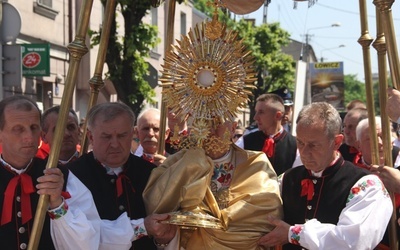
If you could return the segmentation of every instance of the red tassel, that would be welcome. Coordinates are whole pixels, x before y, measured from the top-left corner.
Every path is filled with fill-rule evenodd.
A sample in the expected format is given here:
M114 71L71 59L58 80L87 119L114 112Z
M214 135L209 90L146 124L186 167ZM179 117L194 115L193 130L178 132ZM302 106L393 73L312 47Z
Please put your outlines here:
M307 200L309 201L313 199L312 198L314 194L314 185L311 179L305 179L301 181L302 190L301 191L301 196L307 196Z
M274 155L274 140L273 138L269 138L265 140L264 145L262 151L269 157L273 157Z
M21 182L21 205L22 223L24 224L28 222L28 221L32 219L32 212L31 207L30 194L35 192L35 188L34 188L31 176L24 173L16 176L9 182L4 195L5 196L4 201L1 219L1 225L7 224L11 221L12 217L13 206L15 197L15 190L18 184Z

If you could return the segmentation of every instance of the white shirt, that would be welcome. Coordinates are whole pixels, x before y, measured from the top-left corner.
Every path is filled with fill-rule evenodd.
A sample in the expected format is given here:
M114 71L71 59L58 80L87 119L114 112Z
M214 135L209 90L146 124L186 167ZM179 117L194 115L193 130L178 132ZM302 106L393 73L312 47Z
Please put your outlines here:
M119 216L116 220L101 220L99 216L90 192L85 185L80 182L78 178L69 172L67 187L67 191L71 194L71 198L67 200L69 208L67 213L62 217L56 220L51 220L51 233L56 249L62 249L69 250L73 249L92 250L117 250L130 249L133 241L138 239L144 235L148 235L144 225L144 219L131 220L125 212Z
M147 234L144 225L144 217L136 220L131 220L128 216L126 211L115 220L101 220L101 240L99 250L121 250L125 249L127 250L131 248L132 242L138 239L142 236Z
M72 172L69 172L66 188L66 190L71 196L71 198L67 199L68 209L67 213L59 219L50 220L50 227L52 239L56 249L63 249L67 250L72 249L80 249L84 250L91 249L98 249L100 242L100 229L101 221L99 216L90 191L86 187Z
M361 187L358 192L350 192L348 198L346 206L341 212L337 225L326 223L322 223L315 219L310 220L303 224L291 226L288 235L289 243L294 234L296 235L301 246L311 250L316 249L332 250L343 249L352 249L363 250L372 249L379 244L383 237L393 210L392 202L387 192L379 178L375 175L366 175L356 182L352 189Z
M400 148L400 138L395 138L393 141L393 145Z
M141 157L143 154L143 148L140 143L139 145L135 152L134 153L135 156Z

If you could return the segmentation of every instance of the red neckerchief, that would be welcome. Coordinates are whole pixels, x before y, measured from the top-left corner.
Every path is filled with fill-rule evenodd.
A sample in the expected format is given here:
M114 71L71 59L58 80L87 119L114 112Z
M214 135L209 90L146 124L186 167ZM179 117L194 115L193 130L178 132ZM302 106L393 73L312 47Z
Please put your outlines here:
M30 198L30 194L35 192L35 190L32 182L32 178L27 174L24 173L17 175L11 179L8 185L4 194L4 201L1 220L1 225L7 224L11 221L14 201L15 195L15 190L18 185L22 186L21 187L21 204L22 224L26 223L32 219L31 202Z
M35 157L39 158L44 159L49 156L50 152L50 148L49 144L48 144L44 142L40 139L40 140L37 153L36 153Z
M32 219L31 203L30 194L35 192L35 188L34 188L31 176L25 173L21 173L19 174L12 169L14 169L11 165L6 162L1 158L1 161L4 166L9 168L15 175L9 182L6 189L4 193L4 200L1 218L1 226L10 222L12 218L13 207L15 196L15 190L19 184L21 188L21 215L23 224L27 223L28 221ZM24 168L27 169L31 165L32 161Z
M154 156L149 154L143 153L142 158L147 161L153 163L154 163Z
M302 189L301 192L301 196L307 196L307 201L311 201L314 194L314 184L311 178L306 178L301 181L301 185ZM340 154L338 151L335 158L330 164L329 167L333 166L340 158Z
M274 156L275 148L275 142L276 138L277 138L282 134L283 130L283 127L280 131L271 137L271 136L267 138L264 142L264 144L262 150L269 158L270 156L270 158Z
M135 190L132 185L130 180L123 171L123 172L120 173L117 178L116 183L117 197L119 197L123 194L124 188L123 190L123 185L122 183L123 179L128 183L132 190L132 192L135 192Z
M130 182L129 178L124 173L125 170L122 166L122 171L117 175L113 168L107 166L99 161L100 160L95 159L106 171L107 175L113 176L117 176L116 183L116 187L117 197L119 197L122 195L124 188L123 190L123 185L122 180L125 179L125 181Z
M135 190L132 185L131 181L127 175L125 174L126 170L126 168L124 167L122 167L122 171L118 174L116 181L116 187L117 197L119 197L123 194L124 190L123 179L126 185L128 183L132 190L132 192L135 192ZM96 159L96 160L106 171L107 175L114 176L116 176L116 174L112 168L107 166Z
M313 180L306 178L308 179L304 179L301 181L301 185L302 189L301 192L301 196L307 196L307 201L311 201L314 194L314 185L312 181Z
M371 169L370 165L366 164L362 157L362 156L360 152L358 156L358 153L355 157L353 161L353 164L359 167L364 168L364 169L369 170Z
M359 152L354 156L353 160L353 164L357 165L361 160L362 156L361 152Z
M0 224L1 226L10 222L12 218L12 214L14 201L15 197L15 190L19 184L21 187L21 212L22 224L26 223L32 219L32 215L30 194L34 193L36 191L33 185L32 178L31 176L25 173L18 174L12 171L12 166L7 163L2 159L1 160L2 164L10 168L12 172L16 174L9 182L6 189L4 193L4 201ZM62 191L61 196L65 199L71 198L70 192ZM27 169L31 165L32 161L31 161L25 169Z

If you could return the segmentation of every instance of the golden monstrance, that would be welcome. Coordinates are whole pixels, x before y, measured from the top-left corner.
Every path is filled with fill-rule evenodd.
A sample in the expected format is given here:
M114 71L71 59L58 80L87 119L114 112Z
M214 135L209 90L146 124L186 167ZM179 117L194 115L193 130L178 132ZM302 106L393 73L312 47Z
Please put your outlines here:
M240 108L245 108L252 90L255 86L255 72L253 66L254 59L238 37L236 32L228 30L225 24L218 20L218 9L225 6L217 0L212 3L214 11L212 20L198 25L185 36L167 53L163 67L161 83L163 90L163 100L172 111L183 119L187 118L189 133L182 138L178 138L181 143L177 146L182 149L197 148L202 148L206 150L223 151L230 145L230 139L228 135L221 141L211 141L207 139L210 129L221 123L234 120ZM219 219L221 215L218 204L208 187L203 203L206 206L199 206L190 210L180 210L172 213L168 223L178 225L182 228L194 230L199 227L222 229L226 228Z

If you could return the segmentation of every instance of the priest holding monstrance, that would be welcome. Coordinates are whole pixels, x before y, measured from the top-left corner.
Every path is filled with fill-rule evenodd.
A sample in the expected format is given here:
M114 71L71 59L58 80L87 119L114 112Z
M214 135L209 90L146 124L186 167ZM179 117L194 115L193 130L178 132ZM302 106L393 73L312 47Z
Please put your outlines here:
M155 244L169 249L247 249L265 249L257 244L260 237L272 230L274 226L267 221L268 215L282 217L281 201L276 174L264 153L242 150L230 142L236 126L234 120L239 107L243 107L247 101L255 80L251 65L252 59L249 53L237 38L237 34L226 29L225 25L217 21L216 10L213 20L191 30L166 57L162 81L164 99L173 112L188 118L189 133L184 138L180 138L180 151L166 159L163 164L153 171L143 194L148 214L157 213L171 213L168 223L178 225L179 229L173 239L168 239L164 242L155 242Z

